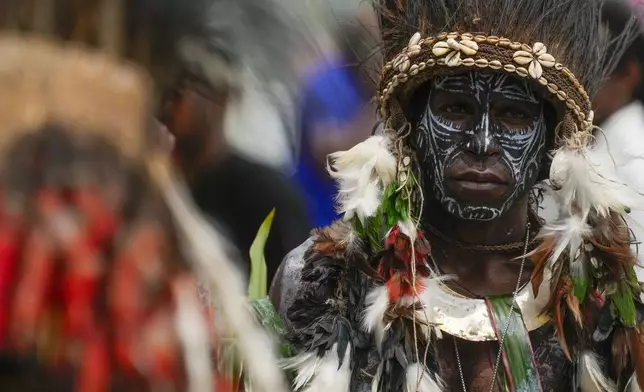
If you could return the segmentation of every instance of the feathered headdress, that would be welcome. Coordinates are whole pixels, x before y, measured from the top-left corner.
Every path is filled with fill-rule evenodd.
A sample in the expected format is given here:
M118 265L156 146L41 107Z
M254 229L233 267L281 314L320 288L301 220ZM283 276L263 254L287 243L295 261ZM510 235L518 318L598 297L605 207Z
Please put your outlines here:
M377 99L384 126L383 133L348 151L331 155L330 172L340 185L340 209L351 226L346 238L364 240L367 253L381 260L376 276L384 284L374 288L368 297L364 319L364 329L375 334L382 358L374 387L380 391L424 387L423 391L440 391L442 386L433 368L419 365L419 352L403 339L412 333L401 332L412 319L417 323L418 341L427 342L441 333L434 327L442 321L433 311L440 308L445 293L424 260L429 248L419 229L422 205L422 178L410 140L416 126L411 101L418 88L435 77L473 70L500 72L529 80L556 109L558 125L549 131L554 141L549 182L554 190L560 212L559 219L542 231L543 244L534 254L536 265L530 294L533 305L539 303L537 314L544 312L555 320L564 350L580 369L579 383L585 392L610 388L589 350L617 330L624 334L617 344L630 341L628 354L619 355L617 372L640 363L640 289L634 274L635 257L630 253L629 233L623 218L630 208L641 206L641 197L619 182L607 168L593 163L592 138L594 125L591 98L614 66L631 38L635 21L619 37L611 37L601 23L602 0L384 0L375 4L380 15L387 61L382 70ZM582 316L601 301L605 318L596 331L590 331ZM577 329L564 331L563 319L570 317ZM406 360L400 360L393 347L404 347ZM565 339L574 337L577 346L571 352Z

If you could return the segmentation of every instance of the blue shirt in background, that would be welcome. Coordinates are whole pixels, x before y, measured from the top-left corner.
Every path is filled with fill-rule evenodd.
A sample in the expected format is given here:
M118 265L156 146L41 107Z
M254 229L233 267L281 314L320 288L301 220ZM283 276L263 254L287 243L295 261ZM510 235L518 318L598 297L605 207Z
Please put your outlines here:
M295 178L306 198L311 220L317 228L331 224L338 216L335 210L335 196L337 191L334 183L323 169L319 168L312 158L310 143L312 132L324 132L324 127L316 129L316 125L333 124L341 126L351 123L357 116L365 99L361 93L359 81L353 71L338 60L330 62L326 59L324 65L313 72L305 85L302 107L301 120L302 143L300 157Z

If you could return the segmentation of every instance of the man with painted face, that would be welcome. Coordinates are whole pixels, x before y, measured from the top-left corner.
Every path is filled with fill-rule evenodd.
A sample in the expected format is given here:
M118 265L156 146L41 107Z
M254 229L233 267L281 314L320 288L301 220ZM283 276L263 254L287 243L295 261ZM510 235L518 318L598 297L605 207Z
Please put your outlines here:
M634 273L635 258L630 252L630 233L623 217L639 201L587 159L592 142L593 116L590 98L611 67L595 61L630 38L630 28L615 41L608 41L600 25L601 0L438 0L414 1L395 0L379 3L386 59L377 98L385 131L346 151L330 155L329 172L339 185L338 210L344 217L331 226L318 231L286 259L272 287L272 301L287 321L291 341L301 351L289 364L297 372L296 390L317 391L439 392L639 391L636 373L644 382L644 305L639 301L641 290ZM560 213L552 222L543 222L537 215L542 187L551 186Z

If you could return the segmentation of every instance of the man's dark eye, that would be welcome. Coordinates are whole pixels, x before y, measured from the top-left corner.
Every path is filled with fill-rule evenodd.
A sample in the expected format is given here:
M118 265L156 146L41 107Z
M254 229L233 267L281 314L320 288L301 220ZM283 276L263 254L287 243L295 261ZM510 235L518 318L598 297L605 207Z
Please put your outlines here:
M500 116L504 118L513 119L524 119L528 117L527 113L524 112L524 111L512 109L505 109L500 112Z
M467 105L461 104L448 104L450 105L445 105L441 107L441 111L452 114L469 114L469 109Z

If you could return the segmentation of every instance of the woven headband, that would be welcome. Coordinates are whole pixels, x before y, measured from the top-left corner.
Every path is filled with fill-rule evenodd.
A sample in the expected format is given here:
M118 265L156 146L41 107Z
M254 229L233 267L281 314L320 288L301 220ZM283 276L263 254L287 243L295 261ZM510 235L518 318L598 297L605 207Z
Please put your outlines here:
M424 82L438 76L450 74L469 69L488 69L505 72L533 80L551 94L553 101L565 104L566 110L560 132L569 147L580 148L586 145L592 133L592 123L594 115L588 94L571 71L549 54L546 46L538 41L531 46L499 37L452 32L422 39L420 33L414 34L403 51L385 65L382 72L379 91L379 110L383 119L389 118L397 111L392 96L400 96L411 91Z

